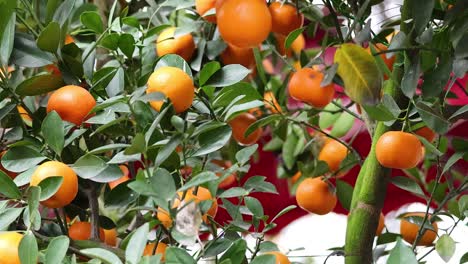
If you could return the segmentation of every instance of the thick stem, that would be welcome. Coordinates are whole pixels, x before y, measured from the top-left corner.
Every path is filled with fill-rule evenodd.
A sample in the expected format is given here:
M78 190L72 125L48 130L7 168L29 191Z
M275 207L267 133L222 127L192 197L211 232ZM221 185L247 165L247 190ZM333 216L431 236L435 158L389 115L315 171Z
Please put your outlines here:
M368 156L358 176L353 195L350 214L349 214L347 227L345 248L346 258L345 257L346 264L362 264L373 263L373 256L372 251L375 234L378 225L379 217L385 198L388 180L389 180L390 170L381 166L377 160L375 150L376 144L380 136L392 129L381 122L378 121L372 136L372 145ZM387 82L383 92L393 97L400 106L407 104L407 98L401 95L401 90L395 82ZM405 57L400 53L397 57L392 75L396 81L401 82L403 71L401 64ZM409 0L406 0L402 8L402 21L406 20L408 16L408 6ZM401 28L403 32L408 33L408 26L402 23Z
M90 183L89 190L85 191L88 197L91 214L91 223L92 227L91 232L91 239L94 240L98 241L99 239L99 210L98 197L96 187L94 183Z

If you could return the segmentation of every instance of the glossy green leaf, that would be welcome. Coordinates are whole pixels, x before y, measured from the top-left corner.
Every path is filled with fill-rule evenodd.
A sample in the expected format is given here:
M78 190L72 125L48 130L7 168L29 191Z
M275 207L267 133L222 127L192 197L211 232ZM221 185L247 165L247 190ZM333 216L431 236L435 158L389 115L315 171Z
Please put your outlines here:
M200 72L199 83L200 86L204 86L206 82L210 79L211 76L221 69L220 63L216 61L212 61L207 63L203 66L203 67Z
M266 255L261 255L256 257L253 261L249 262L252 264L273 264L277 263L277 261L275 255L269 254L264 254Z
M256 152L258 148L258 144L254 144L254 145L249 146L242 149L237 152L235 156L236 159L239 164L242 165L246 164L255 153Z
M225 191L219 195L219 198L227 198L240 197L248 195L249 193L250 192L245 189L240 187L233 187Z
M425 103L421 101L417 103L416 104L416 108L422 119L426 125L437 133L442 135L446 133L448 130L449 126L449 122L436 110L432 108L426 103Z
M23 237L20 242L18 250L21 263L22 264L35 264L37 263L38 255L38 247L37 243L36 238L31 231L28 231Z
M169 247L166 249L165 256L165 263L168 264L178 264L182 263L187 264L196 264L196 262L191 255L188 254L187 251L180 248L174 247Z
M187 182L187 183L177 190L177 192L180 192L185 191L193 187L199 186L206 183L217 180L218 176L214 173L209 171L205 171L203 172L198 174L192 177L190 181Z
M8 208L6 209L1 211L0 214L0 231L5 231L11 223L12 223L20 216L24 209L25 208Z
M245 203L250 212L252 212L255 217L259 217L259 218L264 216L264 212L263 207L259 200L253 197L245 197L244 200Z
M53 53L57 52L58 47L60 43L60 30L61 32L60 25L56 22L50 22L41 32L37 40L37 45L40 49Z
M54 63L55 59L52 54L43 51L38 48L36 43L34 39L29 35L20 32L16 32L14 39L14 46L13 51L11 57L11 63L20 66L28 68L32 68L45 66Z
M413 180L407 177L401 176L391 177L391 182L396 186L404 190L411 192L420 196L424 197L424 193L419 185Z
M192 73L192 72L189 65L183 58L178 55L174 54L168 54L159 58L159 59L154 69L155 70L161 67L167 66L180 68L190 76L190 78L193 78Z
M426 27L428 22L430 21L433 10L435 4L435 0L426 0L428 1L423 1L421 2L417 1L413 1L409 2L410 4L410 8L414 23L414 28L416 32L418 35L423 32Z
M60 156L65 143L64 134L63 123L59 115L55 111L51 111L45 118L42 124L41 129L42 134L47 144L52 150Z
M86 11L81 14L80 19L81 23L86 27L96 33L103 33L104 29L103 23L101 18L100 15L96 12L90 11Z
M132 35L130 34L122 34L119 39L118 44L119 49L128 57L126 58L131 58L133 57L133 53L135 49L135 41Z
M291 32L290 32L286 38L284 43L285 49L289 49L294 41L295 40L296 40L301 33L305 30L305 27L300 28L296 29Z
M176 192L176 186L174 180L174 179L170 173L166 170L161 168L159 168L154 171L153 175L150 180L153 189L156 194L157 197L161 199L166 201L170 201L174 196Z
M337 73L344 82L344 88L347 95L354 101L360 104L370 105L374 105L379 102L382 85L382 77L375 62L373 57L366 50L359 46L354 44L344 44L335 52L335 61L338 65Z
M9 171L16 172L22 172L27 170L33 167L38 164L47 158L41 154L34 149L24 146L19 146L17 147L10 148L2 158L1 162L3 167Z
M125 258L128 264L137 264L140 260L147 242L147 238L149 230L149 224L145 223L137 229L136 230L133 234L129 241L129 242L125 251Z
M40 201L44 201L48 199L54 195L58 190L60 188L63 181L63 176L53 176L47 178L43 180L39 183L39 187L41 187Z
M398 238L395 246L390 252L389 257L387 261L387 264L399 264L403 263L408 264L418 264L418 262L415 255L411 249L411 248L407 246L402 242L401 238Z
M54 238L50 241L45 254L45 259L44 264L57 264L62 263L63 259L64 259L67 252L70 241L68 237L66 236L59 236Z
M40 75L34 76L24 81L17 86L16 91L17 94L23 96L29 96L42 95L57 89L65 85L63 79L59 76L51 74L44 74Z
M2 65L8 65L11 54L13 50L15 30L16 14L14 11L14 8L16 5L15 1L5 1L0 4L0 14L1 18L0 19L0 61Z
M110 264L122 264L122 262L115 254L108 250L101 248L88 248L80 251L83 254L93 258L101 260L103 263ZM137 262L129 262L132 263L139 263Z
M421 65L419 57L419 52L417 56L416 56L410 60L406 60L405 63L405 70L401 83L401 88L404 95L409 98L413 98L414 95L417 87L420 76L421 70Z
M18 188L11 178L6 174L2 171L0 169L0 193L5 196L12 199L19 199L21 198L21 194Z
M231 64L223 67L210 77L206 84L215 87L225 87L239 82L243 80L251 71L243 66L238 64Z
M86 154L78 159L72 166L73 170L77 173L79 177L86 179L93 178L106 169L107 165L105 161L99 157L91 154Z
M58 22L62 27L68 20L73 10L75 4L75 0L65 0L55 11L53 18L54 19L52 20Z
M220 259L220 263L221 263L226 260L230 260L230 264L242 264L245 258L245 253L247 249L247 245L246 241L242 239L237 239L222 256Z
M111 34L106 34L105 37L103 37L99 44L103 47L114 51L118 49L119 45L119 38L120 40L119 34L115 33L109 33Z
M337 179L336 184L336 193L342 207L349 211L351 206L351 202L353 193L353 187L348 183Z

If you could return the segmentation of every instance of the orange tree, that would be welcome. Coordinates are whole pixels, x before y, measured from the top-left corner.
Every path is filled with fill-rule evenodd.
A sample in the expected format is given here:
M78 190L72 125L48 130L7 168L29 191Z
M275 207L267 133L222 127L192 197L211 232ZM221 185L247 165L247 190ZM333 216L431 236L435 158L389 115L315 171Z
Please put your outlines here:
M218 263L289 263L295 260L280 252L275 244L265 240L265 234L275 228L275 220L295 208L291 205L276 215L265 215L262 203L251 195L258 192L276 193L275 187L261 176L244 177L259 146L282 155L277 175L291 179L291 190L301 208L315 214L328 214L338 202L349 211L345 246L336 248L332 254L345 256L346 263L372 263L374 257L389 254L388 263L417 263L427 255L419 255L421 247L431 247L447 262L455 252L455 243L449 234L467 216L467 179L455 164L467 156L466 140L454 137L450 142L445 135L451 126L466 116L467 106L458 107L447 104L454 83L466 74L468 66L467 1L404 1L399 18L384 25L379 33L372 31L368 17L372 6L384 1L356 1L324 0L320 6L307 1L224 0L169 1L100 1L58 0L40 1L0 1L0 58L2 66L0 87L1 151L0 190L0 260L4 263L101 263L195 263L202 260ZM402 214L401 234L382 232L384 225L381 211L388 183L427 199L427 211ZM355 137L346 137L353 123L362 120L373 140L368 156L361 156L351 145ZM355 166L361 167L355 187L339 179ZM319 35L317 31L326 31L318 47L305 50L305 40ZM437 221L441 215L453 218L453 226L438 233ZM372 254L376 235L378 245L397 242L390 251ZM218 222L216 215L220 209L227 210L231 220ZM337 48L333 62L325 62L324 57L332 48ZM426 173L434 165L437 171L436 179L426 179ZM391 169L400 169L406 176L390 177ZM251 236L257 241L253 247L245 243L244 236ZM449 142L456 153L447 153ZM264 133L272 136L265 143Z

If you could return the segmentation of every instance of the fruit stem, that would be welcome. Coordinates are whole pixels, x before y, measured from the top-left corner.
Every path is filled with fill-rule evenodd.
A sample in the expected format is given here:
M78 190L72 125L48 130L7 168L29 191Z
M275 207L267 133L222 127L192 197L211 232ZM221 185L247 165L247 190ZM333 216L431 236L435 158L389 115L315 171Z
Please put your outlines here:
M345 248L346 255L345 260L345 264L362 264L373 263L373 256L372 251L375 233L378 225L380 213L385 199L387 184L389 180L390 170L381 166L377 160L375 150L376 144L381 135L390 130L390 127L385 126L384 122L380 121L376 124L375 130L372 135L372 144L371 149L361 169L356 182L352 200L350 213L348 217ZM394 98L396 102L399 102L400 106L408 103L408 99L403 96L398 84L394 82L388 82L383 91ZM392 75L400 84L403 74L403 68L404 54L400 52L397 56ZM401 18L401 31L407 33L410 31L410 25L406 25L404 21L410 17L409 0L405 0L401 9L402 13Z

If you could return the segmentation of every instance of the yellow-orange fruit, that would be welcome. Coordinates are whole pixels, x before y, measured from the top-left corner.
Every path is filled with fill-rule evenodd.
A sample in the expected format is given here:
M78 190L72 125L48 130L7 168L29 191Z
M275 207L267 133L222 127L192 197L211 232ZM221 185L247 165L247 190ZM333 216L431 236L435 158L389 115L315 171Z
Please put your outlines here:
M165 261L165 253L167 246L168 245L162 242L159 242L157 246L155 252L154 249L155 245L156 247L156 243L150 243L146 245L143 255L145 256L149 256L153 255L153 251L154 251L154 255L158 254L162 254L161 261Z
M287 256L282 253L277 251L273 251L273 252L264 253L267 254L274 255L276 259L276 260L275 264L289 264L291 263L288 258Z
M333 98L335 93L334 86L332 83L325 86L321 88L321 83L324 77L324 75L320 72L310 68L302 68L293 74L293 75L289 82L289 92L291 96L297 100L299 100L311 105L317 108L322 108L331 102Z
M296 200L299 206L306 211L320 215L324 215L332 211L335 207L337 202L337 198L335 193L330 190L330 186L326 182L321 179L321 176L316 178L309 178L305 179L301 182L297 188L296 193Z
M111 190L115 188L118 185L129 180L129 172L128 167L124 165L120 165L119 167L121 170L123 174L123 176L122 177L118 179L108 183Z
M303 26L304 20L304 16L292 5L285 3L277 2L273 2L269 7L270 12L272 20L272 32L278 33L283 35L287 35L293 31Z
M419 225L410 222L403 217L400 224L400 233L403 239L412 245L416 239L417 235L419 231ZM438 226L436 222L432 222L432 226L435 231L428 229L425 230L422 236L416 245L428 246L432 245L433 241L435 240L437 236ZM424 217L425 213L409 213L404 216L406 217L415 216ZM428 220L430 220L430 216Z
M91 233L92 227L91 223L87 222L74 222L69 228L69 237L74 240L89 240L91 237ZM101 241L105 241L105 234L104 229L100 228L99 229L99 237Z
M81 125L92 109L96 104L94 97L85 89L79 86L73 85L67 85L53 92L48 101L47 106L47 113L52 111L56 111L63 121L64 120L73 123L77 125Z
M318 160L325 161L328 165L330 171L334 172L338 170L342 161L346 158L348 151L348 149L342 144L339 141L335 140L328 140L324 145L319 154L318 159Z
M0 259L2 264L20 264L19 253L19 245L23 237L23 235L16 232L0 232Z
M248 113L242 113L228 122L232 129L232 136L239 144L244 145L251 145L255 143L259 140L261 136L263 131L261 128L257 128L256 130L246 137L245 138L245 133L250 125L257 121L257 120L252 114Z
M156 44L157 55L161 57L167 54L176 54L182 57L184 60L189 61L193 54L195 49L195 43L193 38L191 34L185 34L180 36L174 37L174 35L176 28L174 27L170 27L163 30L157 39Z
M407 169L415 167L423 157L422 149L422 145L418 138L414 135L409 133L398 131L390 131L383 134L378 140L376 146L376 155L377 159L381 165L389 168L402 169Z

